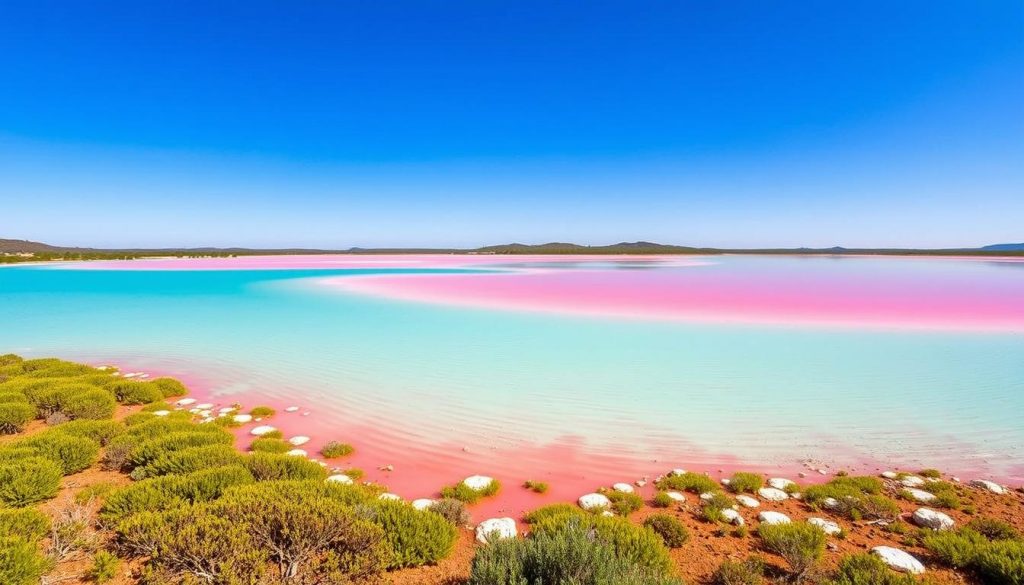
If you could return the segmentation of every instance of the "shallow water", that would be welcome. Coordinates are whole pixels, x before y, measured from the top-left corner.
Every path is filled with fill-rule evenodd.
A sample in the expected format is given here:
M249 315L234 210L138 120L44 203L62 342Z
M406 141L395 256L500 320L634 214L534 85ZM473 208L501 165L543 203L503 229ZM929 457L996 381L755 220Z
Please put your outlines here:
M420 258L392 257L359 262L278 258L264 259L145 261L0 268L0 352L59 356L183 376L202 397L225 403L300 405L307 416L281 414L274 420L286 431L314 436L310 451L329 438L353 442L360 451L353 463L372 469L390 462L395 473L370 473L409 498L426 494L471 472L486 472L513 481L551 478L563 497L619 474L626 480L680 466L710 470L746 467L792 471L805 461L868 471L883 466L926 466L1020 482L1024 474L1024 265L972 260L851 259L720 257L703 260L559 263L559 259ZM487 304L488 287L449 285L496 278L492 270L511 272L502 278L553 278L588 310L574 311L565 294L543 293L540 300L523 291ZM773 305L749 307L745 298L777 297L799 314L773 323L755 318ZM703 314L691 293L708 282L736 292L734 313L713 294ZM794 295L839 295L846 289L859 303L836 302L808 315ZM914 291L929 310L891 317L903 302L894 291ZM656 281L658 305L652 311L614 310L649 292ZM446 279L443 296L413 284ZM673 300L687 309L668 316Z

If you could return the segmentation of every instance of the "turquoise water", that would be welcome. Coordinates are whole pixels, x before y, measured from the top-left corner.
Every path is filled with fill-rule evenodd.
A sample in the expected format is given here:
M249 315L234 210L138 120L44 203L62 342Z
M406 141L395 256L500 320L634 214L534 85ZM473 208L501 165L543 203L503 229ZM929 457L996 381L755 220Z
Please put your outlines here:
M23 266L0 268L0 352L132 363L179 372L205 372L215 397L304 398L330 420L416 440L424 445L541 446L572 438L596 452L615 452L650 458L678 452L677 460L711 464L726 458L783 465L807 459L842 465L871 462L967 469L1007 479L1024 477L1024 340L1019 333L900 331L644 322L470 309L385 300L308 286L308 278L360 274L367 270L280 270L126 271ZM375 273L405 273L425 271L370 269Z

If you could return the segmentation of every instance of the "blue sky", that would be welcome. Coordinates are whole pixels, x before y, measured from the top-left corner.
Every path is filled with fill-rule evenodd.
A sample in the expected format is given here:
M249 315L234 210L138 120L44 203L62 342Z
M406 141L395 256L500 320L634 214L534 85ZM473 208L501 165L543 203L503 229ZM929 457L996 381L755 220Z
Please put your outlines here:
M0 4L0 236L91 246L470 246L511 241L605 243L636 239L709 246L968 246L1024 239L1024 9L1019 0L944 2L340 2L35 2Z

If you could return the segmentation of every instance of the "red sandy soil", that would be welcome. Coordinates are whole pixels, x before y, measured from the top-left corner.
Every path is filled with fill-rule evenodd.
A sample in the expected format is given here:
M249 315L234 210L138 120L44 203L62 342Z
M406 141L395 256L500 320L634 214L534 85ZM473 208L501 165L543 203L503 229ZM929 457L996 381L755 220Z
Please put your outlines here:
M671 551L679 575L689 584L707 584L716 567L725 559L741 560L752 554L759 555L781 572L786 565L782 559L761 549L755 533L758 512L764 510L781 511L797 522L816 515L838 522L846 531L846 538L831 538L822 565L823 569L834 567L843 555L868 551L872 546L889 545L906 550L921 560L928 568L927 576L932 584L983 584L967 575L943 568L921 547L903 542L904 536L885 532L881 527L865 521L853 522L822 512L814 512L796 499L780 503L763 502L760 508L740 510L750 530L747 536L737 536L731 526L724 529L701 520L699 500L692 494L686 494L687 502L677 508L664 510L646 506L629 518L638 525L651 514L662 512L672 514L686 525L692 537L683 547ZM381 576L379 583L395 585L457 585L465 583L476 547L472 528L461 529L453 554L435 566L397 571ZM976 510L974 515L1002 519L1024 532L1024 493L1016 491L1000 496L963 485L960 490L964 507ZM74 495L88 486L105 482L120 485L132 482L125 474L92 469L64 478L59 495L39 508L52 515L74 500ZM79 552L60 562L47 578L47 583L87 584L84 574L91 563L87 554ZM140 561L122 563L113 585L135 585L133 575L142 566ZM0 444L40 431L47 425L36 420L22 434L0 437ZM960 510L946 511L961 526L973 517ZM919 506L899 500L905 519ZM140 408L121 406L114 418L119 419ZM506 486L503 490L521 490L519 486ZM895 496L898 489L891 485L889 495ZM518 518L521 531L528 527Z

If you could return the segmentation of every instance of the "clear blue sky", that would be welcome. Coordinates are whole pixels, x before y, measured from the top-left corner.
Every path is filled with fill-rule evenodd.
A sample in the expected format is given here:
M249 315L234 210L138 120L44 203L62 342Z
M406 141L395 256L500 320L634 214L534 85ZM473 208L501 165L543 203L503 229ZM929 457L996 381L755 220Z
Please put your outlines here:
M1020 0L803 2L537 2L193 1L73 2L8 0L0 4L0 236L90 246L468 246L511 241L605 243L635 239L712 246L967 246L1024 239L1024 4Z

